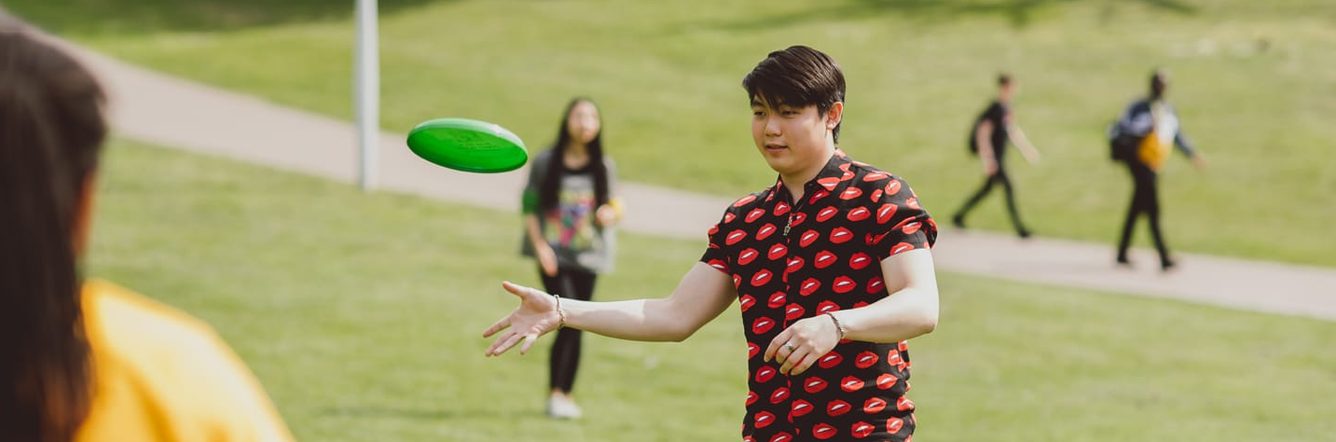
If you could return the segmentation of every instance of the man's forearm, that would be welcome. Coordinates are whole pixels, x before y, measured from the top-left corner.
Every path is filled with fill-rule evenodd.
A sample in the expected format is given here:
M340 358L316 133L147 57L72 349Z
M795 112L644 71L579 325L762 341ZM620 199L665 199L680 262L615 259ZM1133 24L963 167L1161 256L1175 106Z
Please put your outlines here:
M1024 152L1027 157L1032 157L1037 156L1038 152L1026 135L1019 126L1013 125L1008 134L1011 139L1012 143L1016 145Z
M865 307L840 311L834 313L839 322L845 329L847 339L866 342L891 343L909 339L931 332L936 326L938 315L937 302L926 302L930 299L935 300L937 295L934 289L916 287L904 289L890 296Z
M670 299L641 299L609 302L581 301L562 298L561 305L566 317L566 326L614 338L641 341L680 341L689 336L695 329L689 329L685 323L671 313Z

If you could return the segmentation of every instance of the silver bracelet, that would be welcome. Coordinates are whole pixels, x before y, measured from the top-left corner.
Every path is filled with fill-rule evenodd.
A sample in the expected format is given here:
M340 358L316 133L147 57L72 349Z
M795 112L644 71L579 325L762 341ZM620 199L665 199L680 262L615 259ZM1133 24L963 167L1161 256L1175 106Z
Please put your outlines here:
M566 324L566 316L561 306L561 297L557 294L553 293L549 294L554 298L556 310L559 316L559 321L558 329L564 328Z
M826 315L830 317L837 329L838 335L838 340L844 340L846 336L847 332L846 330L839 321L833 314L833 312L827 312Z

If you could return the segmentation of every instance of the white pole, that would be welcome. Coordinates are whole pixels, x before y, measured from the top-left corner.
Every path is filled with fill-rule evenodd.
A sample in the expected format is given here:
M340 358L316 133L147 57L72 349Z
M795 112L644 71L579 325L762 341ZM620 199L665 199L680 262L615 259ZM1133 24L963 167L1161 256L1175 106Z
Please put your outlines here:
M357 36L355 60L355 100L360 158L358 181L360 187L364 192L376 187L378 163L379 111L379 70L377 12L377 0L356 0L356 28Z

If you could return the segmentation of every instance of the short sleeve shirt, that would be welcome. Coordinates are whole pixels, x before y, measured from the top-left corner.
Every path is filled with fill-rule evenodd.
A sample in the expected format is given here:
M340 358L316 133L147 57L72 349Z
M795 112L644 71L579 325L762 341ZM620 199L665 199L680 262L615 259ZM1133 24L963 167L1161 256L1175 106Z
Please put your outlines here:
M739 298L748 350L748 394L742 432L744 441L874 440L879 441L909 441L914 429L914 403L907 398L910 363L907 342L884 344L843 340L806 372L792 377L780 374L777 362L763 362L762 352L779 333L798 320L844 309L863 307L889 296L879 264L882 259L911 250L931 248L938 229L904 180L849 158L838 150L816 177L805 185L803 198L795 202L783 182L735 201L709 233L709 246L700 260L731 276Z
M995 157L999 159L1003 158L1008 140L1008 123L1011 117L1009 107L1000 101L993 101L980 115L976 122L976 127L984 121L990 121L993 128L990 141Z

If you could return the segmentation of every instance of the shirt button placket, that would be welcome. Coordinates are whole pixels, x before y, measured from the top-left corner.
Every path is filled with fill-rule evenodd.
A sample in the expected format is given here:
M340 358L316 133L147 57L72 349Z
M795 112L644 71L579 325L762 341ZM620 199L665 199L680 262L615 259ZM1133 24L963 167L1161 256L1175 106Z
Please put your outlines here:
M798 299L793 288L795 278L790 278L788 261L795 252L793 248L794 244L790 236L791 227L795 216L804 205L799 198L793 198L789 193L789 211L785 215L786 220L783 230L782 241L786 251L779 261L783 266L781 281L784 290L786 302L781 308L782 326L781 331L786 329L791 325L787 312L789 304L796 303ZM787 420L790 424L794 423L791 405L795 396L792 377L785 375L785 384L791 394L783 402L784 409L790 410L786 414ZM809 181L804 187L804 197L811 192L807 191L811 184ZM796 435L797 428L793 427Z

